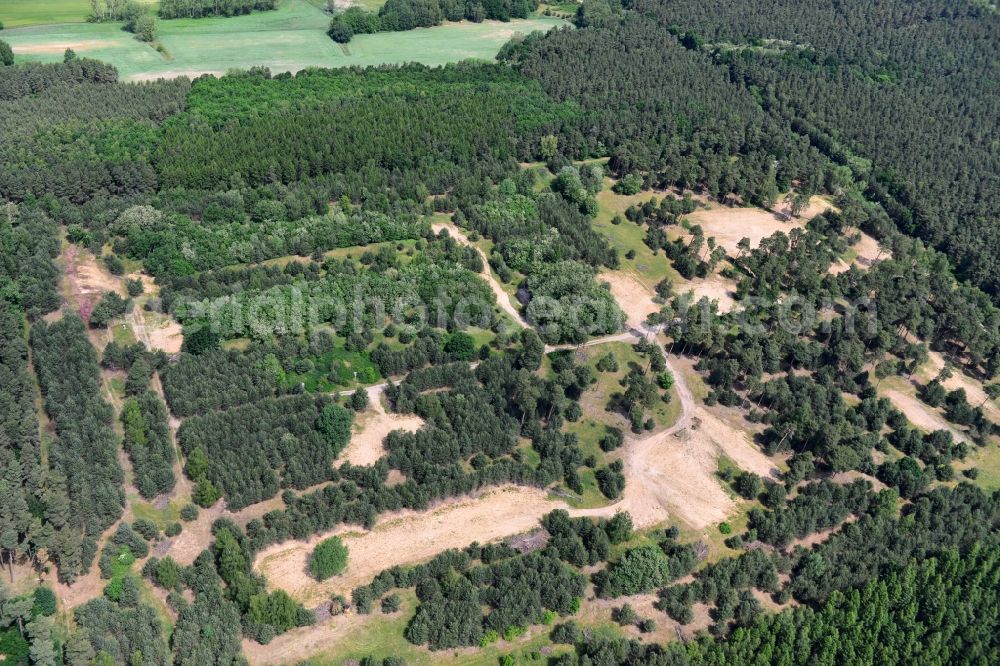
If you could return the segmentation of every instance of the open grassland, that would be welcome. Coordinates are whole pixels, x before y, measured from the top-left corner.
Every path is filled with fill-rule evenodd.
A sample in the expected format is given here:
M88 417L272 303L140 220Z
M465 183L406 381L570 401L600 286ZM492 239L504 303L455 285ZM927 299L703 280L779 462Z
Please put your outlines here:
M228 18L180 19L160 22L158 39L163 51L138 41L118 23L44 25L4 31L3 35L13 48L18 61L33 60L47 62L60 61L66 48L71 48L81 56L95 58L116 65L124 79L143 80L183 75L224 74L228 69L267 66L274 72L295 71L309 67L343 67L415 62L438 65L470 58L492 59L503 44L516 34L548 29L565 22L543 17L509 22L457 23L399 33L385 33L358 36L349 45L339 46L325 34L329 21L329 15L304 0L286 0L278 10Z
M91 12L91 6L89 0L4 0L0 5L0 20L6 28L11 28L35 25L62 23L81 23L86 21ZM157 0L138 0L144 4L147 4L155 8Z

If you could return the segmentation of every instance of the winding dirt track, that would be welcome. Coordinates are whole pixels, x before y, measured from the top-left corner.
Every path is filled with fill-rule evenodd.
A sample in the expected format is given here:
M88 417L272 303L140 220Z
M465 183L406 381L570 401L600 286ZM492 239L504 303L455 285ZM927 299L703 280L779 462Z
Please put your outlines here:
M448 232L459 244L474 248L480 256L484 265L484 271L483 276L496 296L498 304L513 320L523 327L529 326L516 307L511 303L509 294L504 289L493 273L487 256L483 250L471 242L461 229L453 224L447 223L433 223L430 228L437 234L444 230Z

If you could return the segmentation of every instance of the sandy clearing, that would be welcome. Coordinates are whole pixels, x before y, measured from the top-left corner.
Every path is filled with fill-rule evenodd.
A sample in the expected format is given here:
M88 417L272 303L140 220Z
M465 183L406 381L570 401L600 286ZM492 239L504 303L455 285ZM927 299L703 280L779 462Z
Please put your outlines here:
M677 639L676 623L659 610L654 607L659 598L654 592L611 599L597 598L588 599L583 602L580 612L573 618L585 626L590 626L602 623L614 623L612 616L613 610L627 603L642 618L654 619L658 625L651 633L641 633L635 625L623 626L621 630L626 637L649 643L663 644Z
M881 391L899 410L903 412L909 421L918 428L925 431L946 430L951 432L957 441L966 441L966 437L952 426L947 420L931 407L922 402L916 397L895 389L889 388Z
M961 367L953 367L952 376L943 382L943 386L950 391L961 388L965 390L969 402L974 406L982 405L984 413L993 421L1000 422L1000 407L988 398L981 382L967 375ZM938 375L945 366L945 357L939 352L929 351L928 361L921 370L928 379L932 379Z
M804 226L809 218L824 211L832 205L824 198L815 195L799 218L783 219L781 204L777 205L774 212L756 208L729 207L716 204L698 210L685 216L690 223L700 225L703 229L706 238L715 237L718 245L724 248L731 255L736 255L739 251L738 244L743 237L749 238L752 247L757 247L761 240L779 231L787 234L794 228Z
M88 321L93 308L105 292L112 291L126 298L127 293L120 279L110 274L98 261L94 254L67 242L62 252L64 290L64 296L72 302L73 306L84 320Z
M830 209L836 209L828 198L820 195L813 195L808 204L799 214L798 218L805 221ZM779 197L777 203L773 206L773 211L781 215L786 215L791 217L791 204L785 201L789 193L786 193Z
M891 253L882 249L878 241L862 231L860 240L852 246L851 250L855 256L853 261L849 263L840 258L830 266L829 272L834 275L846 272L852 265L864 269L869 267L877 261L891 258Z
M355 421L358 430L353 434L347 446L341 453L336 462L338 464L346 462L359 466L371 466L386 454L383 444L387 435L394 430L404 430L408 432L414 432L422 427L424 423L423 419L414 415L406 415L387 412L382 402L383 384L367 388L370 408Z
M861 238L852 248L857 254L855 262L867 266L882 258L890 258L892 253L887 250L882 249L880 243L873 237L861 231Z
M304 541L291 541L269 547L255 557L255 569L267 577L269 589L280 588L308 606L318 604L338 592L348 595L354 587L368 582L380 572L392 566L424 561L449 548L463 548L473 541L488 542L535 528L542 516L557 508L565 508L565 503L548 499L546 492L540 489L515 486L503 486L488 490L478 496L447 500L431 510L420 512L407 510L381 515L373 531L362 531L356 526L342 526ZM316 582L306 574L307 558L316 544L331 535L340 535L350 551L348 569L342 574L323 582Z
M137 340L141 341L149 350L161 350L168 354L175 354L180 352L183 342L183 328L175 319L161 313L146 311L139 302L136 302L127 317L129 323Z
M693 292L696 301L704 297L717 302L719 313L731 312L736 306L734 295L736 288L736 283L719 275L715 274L705 278L698 278L676 284L674 288L674 292L681 293Z
M64 53L66 49L72 49L75 51L83 51L114 46L118 43L111 40L80 40L76 41L55 42L38 44L28 44L12 46L14 54L25 55L58 54Z
M342 526L304 541L290 541L267 548L255 557L254 569L265 576L271 589L281 588L309 607L325 602L334 593L349 593L356 585L363 584L388 567L425 561L445 549L466 547L471 541L489 542L533 529L544 514L567 506L539 489L502 485L474 497L450 499L427 511L417 512L407 510L381 516L373 530L365 532L354 526ZM775 464L752 445L748 435L726 424L696 403L682 376L674 365L679 360L668 356L668 366L678 380L675 384L683 411L676 424L665 431L642 438L628 437L623 452L627 479L624 497L610 506L586 510L569 510L572 516L609 517L622 510L629 510L637 529L661 524L672 515L699 528L723 521L736 504L722 489L715 475L718 454L724 453L740 466L768 477ZM372 617L349 612L318 625L289 631L265 647L244 640L244 652L252 664L282 663L314 655L349 633L364 632ZM307 557L316 543L333 534L341 535L351 552L347 572L321 584L306 575ZM710 622L705 611L684 631L690 631Z
M274 664L292 664L321 652L349 635L366 632L370 625L378 623L383 617L378 611L364 616L350 612L316 625L293 629L278 636L266 645L244 638L242 642L242 652L251 665L258 666Z
M753 445L747 434L729 426L705 408L698 405L689 424L628 443L624 454L626 485L622 500L612 506L613 510L629 511L637 528L646 528L658 525L672 515L696 529L703 529L722 521L735 510L736 503L722 488L716 475L719 455L724 454L742 469L767 477L775 476L776 464ZM608 516L610 512L604 508L579 514Z
M597 275L597 280L609 283L612 294L625 314L627 323L630 328L641 329L648 314L659 311L659 307L653 300L650 293L637 278L630 274L618 271L607 271Z

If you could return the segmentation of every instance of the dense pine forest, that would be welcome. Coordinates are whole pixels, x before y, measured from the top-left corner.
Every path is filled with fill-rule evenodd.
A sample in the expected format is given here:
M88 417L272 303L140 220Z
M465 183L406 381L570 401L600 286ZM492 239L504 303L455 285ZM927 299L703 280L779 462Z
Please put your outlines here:
M279 75L262 68L215 77L125 84L113 67L90 59L0 65L0 548L0 656L14 664L243 664L243 638L255 649L326 623L393 621L396 644L434 658L459 648L547 664L988 663L1000 662L1000 492L974 463L997 449L1000 358L999 200L998 11L979 2L583 0L572 27L512 38L493 62L309 70ZM371 531L394 512L420 512L502 485L529 489L572 508L544 514L527 538L444 550L418 564L394 566L315 605L269 581L254 563L273 547ZM646 437L665 433L656 410L690 410L689 399L739 425L775 469L763 477L721 458L713 477L742 514L692 531L673 515L638 527L624 510L635 474L624 455ZM329 36L344 43L354 34L529 15L534 3L389 0L377 14L356 8L335 15ZM800 211L818 194L832 207L734 251L691 221L705 207ZM643 278L659 264L652 313L638 328L633 305L617 302L607 276ZM161 18L231 15L275 8L276 2L177 2L160 3ZM420 425L387 433L371 465L344 460L353 436L381 417ZM151 313L177 325L183 342L168 355L131 326ZM682 287L706 278L730 281L732 306L694 296ZM80 256L122 292L80 293ZM901 385L937 418L920 424L887 395ZM699 420L676 416L662 447L684 446ZM869 238L878 257L853 262L852 249ZM372 645L363 663L403 663ZM594 608L609 608L613 626L595 625ZM180 533L195 552L172 550ZM609 195L629 203L607 214ZM627 233L639 246L619 249Z

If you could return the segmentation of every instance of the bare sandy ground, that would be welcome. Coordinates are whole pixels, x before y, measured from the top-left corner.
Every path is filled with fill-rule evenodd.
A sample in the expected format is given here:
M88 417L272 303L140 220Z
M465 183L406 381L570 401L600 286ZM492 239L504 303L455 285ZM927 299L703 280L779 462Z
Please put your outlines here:
M694 409L691 418L666 431L629 442L624 453L626 485L623 497L612 509L629 512L636 526L642 528L652 527L673 516L696 529L703 529L722 521L735 509L735 502L722 488L716 474L719 455L725 455L741 468L766 478L775 476L776 464L754 445L747 434L730 426L700 405ZM580 515L608 516L607 507L597 510L577 513Z
M739 251L738 244L743 237L749 238L752 247L757 247L761 240L779 231L787 234L794 228L803 226L809 218L822 212L831 206L827 200L815 195L799 217L785 221L779 213L783 211L784 204L777 204L774 212L756 208L728 207L713 203L707 208L701 208L686 216L687 220L702 227L706 237L715 237L720 247L724 247L729 254L736 255Z
M15 54L29 54L33 55L48 54L61 54L67 49L72 49L75 51L83 51L96 49L115 45L116 42L108 40L79 40L75 41L55 42L50 43L18 45L12 47Z
M655 620L657 624L655 631L643 634L633 625L622 627L621 631L624 636L647 643L663 644L677 639L675 623L662 612L653 606L659 600L655 592L611 599L605 599L597 597L583 601L580 612L573 618L585 626L606 623L613 623L612 614L614 609L628 603L640 618L650 618Z
M265 646L245 638L242 641L242 653L253 666L259 666L275 664L293 664L323 651L348 636L367 631L370 626L379 622L382 616L377 612L365 615L350 612L316 625L294 629L278 636Z
M987 417L996 422L1000 422L1000 407L994 402L988 399L981 382L965 374L961 368L954 368L951 377L943 382L943 386L950 391L961 388L965 390L969 402L974 406L981 405ZM929 355L927 364L921 369L921 374L928 379L932 379L938 375L945 365L945 358L941 353L931 351Z
M121 280L110 274L91 252L71 244L66 244L62 256L64 271L63 279L64 283L63 288L64 295L85 321L89 321L92 310L104 293L109 291L117 293L123 297L127 295Z
M732 311L736 306L736 302L733 296L736 288L735 282L716 274L705 278L699 278L675 284L674 291L678 293L685 293L689 291L693 293L696 301L704 297L717 302L719 312L723 313Z
M353 465L362 466L374 465L385 453L383 442L388 434L395 430L403 430L413 432L421 428L424 422L420 417L386 412L382 399L384 384L368 388L370 408L356 420L355 424L358 429L352 436L347 446L337 459L337 463L349 462Z
M181 325L175 320L168 316L161 313L145 311L140 302L136 302L127 318L137 340L142 341L149 350L161 350L168 354L175 354L180 352L183 342L183 333Z
M966 437L946 420L938 411L923 402L916 396L892 388L888 388L881 391L899 410L903 412L909 421L918 428L925 431L946 430L951 432L957 441L965 441Z
M625 314L628 327L637 329L641 328L648 314L659 311L659 306L652 300L652 294L631 274L619 271L607 271L596 276L598 281L607 282L610 286L612 294Z
M870 267L876 261L891 258L891 253L880 249L879 241L862 231L860 240L856 243L851 248L855 254L853 261L849 263L839 259L831 265L829 272L832 274L839 274L846 271L853 265L863 269Z
M395 565L421 562L449 548L461 548L476 540L484 543L529 530L537 526L539 519L551 510L566 506L562 502L550 500L544 490L515 486L504 486L489 490L478 496L449 500L430 510L421 512L406 510L382 515L372 531L363 531L355 526L343 526L303 541L291 541L269 547L257 555L254 567L267 577L269 587L282 589L309 606L330 598L333 593L349 594L354 587L368 582L381 571ZM340 535L350 551L346 572L323 582L316 582L306 574L307 558L316 544L331 535Z

